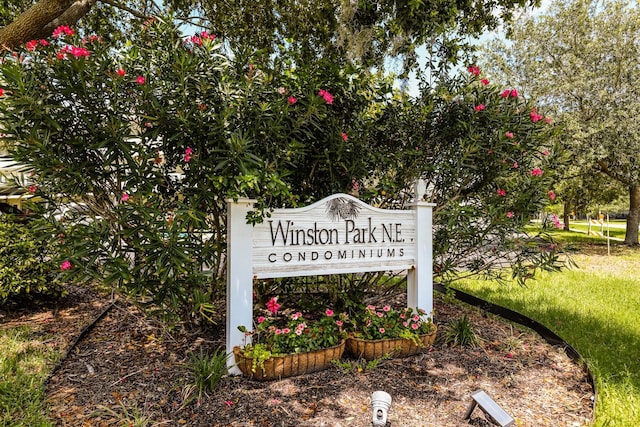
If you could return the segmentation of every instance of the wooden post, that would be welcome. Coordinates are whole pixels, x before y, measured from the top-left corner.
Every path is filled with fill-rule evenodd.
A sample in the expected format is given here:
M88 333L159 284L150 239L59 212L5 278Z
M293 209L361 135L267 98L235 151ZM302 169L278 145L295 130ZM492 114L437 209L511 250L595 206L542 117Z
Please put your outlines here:
M252 242L253 226L247 223L246 214L251 211L256 201L251 199L240 199L236 202L227 199L227 287L226 310L226 338L227 366L231 374L242 374L235 364L233 356L233 346L240 346L251 341L238 330L238 326L244 325L248 330L252 330L253 303Z
M408 205L415 211L415 264L413 268L408 271L407 282L407 306L411 308L419 308L424 310L429 316L433 316L433 253L432 242L433 238L432 217L432 212L435 204L421 201L425 191L425 186L423 180L418 180L415 185L415 197L414 202Z

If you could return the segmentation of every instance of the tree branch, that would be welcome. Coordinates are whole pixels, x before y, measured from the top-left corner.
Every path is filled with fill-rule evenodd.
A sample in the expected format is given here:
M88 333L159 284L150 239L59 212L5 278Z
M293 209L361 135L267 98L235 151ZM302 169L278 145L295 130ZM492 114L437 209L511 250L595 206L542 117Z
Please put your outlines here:
M137 10L131 8L123 4L118 3L117 1L111 0L99 0L103 3L109 4L110 5L116 8L124 11L129 13L134 16L141 19L146 20L152 17L152 16L147 15Z

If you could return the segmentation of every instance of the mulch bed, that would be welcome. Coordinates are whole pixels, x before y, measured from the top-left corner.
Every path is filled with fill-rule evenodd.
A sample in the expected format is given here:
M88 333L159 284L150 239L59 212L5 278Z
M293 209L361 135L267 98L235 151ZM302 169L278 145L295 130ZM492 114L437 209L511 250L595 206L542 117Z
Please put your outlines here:
M371 393L384 389L393 399L389 415L390 426L492 426L479 408L475 409L470 420L463 419L471 400L470 394L479 389L486 391L506 412L515 418L517 426L587 426L592 420L594 396L585 371L560 350L547 344L535 333L466 305L435 299L436 321L440 330L464 314L469 316L483 344L477 348L450 347L438 342L421 354L401 359L382 360L376 367L367 367L365 362L346 359L343 367L334 366L325 371L276 381L260 382L241 377L226 377L216 390L198 400L189 385L193 380L186 364L192 354L211 351L224 344L224 320L205 334L186 331L170 331L124 301L117 301L107 313L77 344L59 366L47 385L47 397L51 419L58 426L111 426L130 425L146 417L149 426L371 426ZM88 290L76 289L56 306L0 311L2 328L27 323L57 337L50 344L66 351L85 327L104 310L109 301Z

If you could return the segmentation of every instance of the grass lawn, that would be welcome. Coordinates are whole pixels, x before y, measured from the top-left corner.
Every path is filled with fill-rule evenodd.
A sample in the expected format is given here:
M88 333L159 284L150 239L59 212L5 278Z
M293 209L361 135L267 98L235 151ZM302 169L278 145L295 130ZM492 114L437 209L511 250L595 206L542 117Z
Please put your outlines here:
M57 352L46 345L46 338L27 327L8 330L0 329L0 426L8 426L43 427L52 425L46 417L44 400L45 396L43 382L52 366L59 356Z
M475 281L466 281L453 286L482 298L525 314L547 326L578 350L587 361L596 379L598 391L595 426L640 426L640 250L626 248L618 245L613 247L611 256L607 256L606 244L597 247L587 246L573 257L578 267L561 273L546 273L523 288L516 284L500 285L493 282ZM560 240L575 248L594 239L566 232L555 232Z

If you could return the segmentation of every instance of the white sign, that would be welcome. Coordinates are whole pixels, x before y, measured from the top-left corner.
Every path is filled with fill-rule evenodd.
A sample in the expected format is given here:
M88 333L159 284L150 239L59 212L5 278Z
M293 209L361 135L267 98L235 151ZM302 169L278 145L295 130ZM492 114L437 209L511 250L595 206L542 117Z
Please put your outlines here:
M252 253L254 278L267 278L371 271L412 269L415 264L415 212L406 210L385 210L374 208L351 196L343 194L336 194L306 207L295 209L278 209L273 211L270 217L254 227Z
M246 222L247 213L252 212L255 201L247 199L228 201L227 234L227 318L226 337L229 372L235 374L240 374L231 354L234 346L242 346L246 338L237 326L253 327L253 279L377 271L408 270L407 283L407 307L424 309L426 313L432 313L432 209L434 204L418 201L411 204L411 210L383 210L370 206L350 195L336 194L306 207L294 209L276 209L260 224L254 226Z

